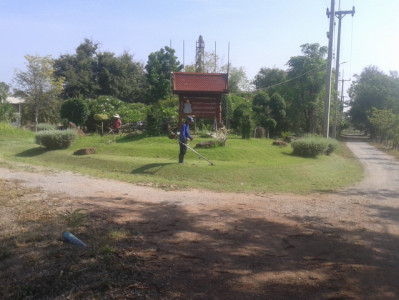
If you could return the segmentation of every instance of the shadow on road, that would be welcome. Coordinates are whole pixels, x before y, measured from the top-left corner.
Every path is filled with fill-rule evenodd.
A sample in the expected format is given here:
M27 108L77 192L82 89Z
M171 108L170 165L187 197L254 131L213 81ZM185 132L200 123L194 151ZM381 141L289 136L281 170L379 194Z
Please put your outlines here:
M85 249L60 241L64 224L57 218L24 223L28 231L1 237L2 251L9 254L0 256L2 290L0 294L1 299L25 298L50 298L109 299L124 298L147 299L397 299L399 295L399 236L394 234L367 230L363 228L347 229L339 223L312 215L298 217L293 214L279 220L255 216L251 217L251 209L244 204L238 209L209 209L204 205L200 211L190 211L174 203L161 202L154 204L137 201L133 198L96 198L85 199L80 205L88 210L86 222L74 232L92 249ZM375 207L383 218L390 218L399 212L382 207Z

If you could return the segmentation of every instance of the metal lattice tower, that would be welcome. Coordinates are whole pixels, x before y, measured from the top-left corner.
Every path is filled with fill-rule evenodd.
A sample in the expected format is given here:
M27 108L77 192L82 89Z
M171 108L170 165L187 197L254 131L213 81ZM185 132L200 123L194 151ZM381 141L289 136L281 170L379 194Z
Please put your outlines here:
M198 73L204 73L204 62L205 56L204 52L205 44L201 34L196 44L196 60L195 71Z

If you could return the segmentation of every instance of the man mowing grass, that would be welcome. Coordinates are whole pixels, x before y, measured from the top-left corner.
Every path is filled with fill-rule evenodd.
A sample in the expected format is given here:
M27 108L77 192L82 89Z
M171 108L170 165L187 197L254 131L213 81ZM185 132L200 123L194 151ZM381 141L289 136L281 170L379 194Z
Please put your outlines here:
M187 143L188 139L193 140L189 132L189 125L194 122L194 119L192 117L188 116L186 119L185 123L182 126L180 131L179 144L180 148L179 159L179 163L183 163L184 161L184 157L187 151L187 148L185 144Z

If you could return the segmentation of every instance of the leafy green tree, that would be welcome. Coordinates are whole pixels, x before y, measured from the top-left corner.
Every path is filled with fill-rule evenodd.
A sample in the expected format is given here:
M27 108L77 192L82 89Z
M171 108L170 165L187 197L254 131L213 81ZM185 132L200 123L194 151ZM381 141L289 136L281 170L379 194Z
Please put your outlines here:
M10 87L4 82L0 82L0 103L3 103L7 98L9 94Z
M222 119L225 120L225 124L227 128L231 128L238 129L234 127L234 112L238 106L239 106L244 103L249 103L249 95L248 98L245 94L239 93L240 94L235 94L229 93L231 94L224 95L222 98Z
M89 39L85 39L83 43L78 46L74 55L61 55L55 62L55 73L57 77L65 78L65 81L63 94L64 98L77 98L82 97L87 99L96 97L100 89L97 79L98 68L97 53L97 49L99 48L99 44L94 42Z
M162 130L163 119L164 117L162 113L162 109L157 105L151 105L151 108L148 110L147 115L146 122L147 120L147 134L150 136L158 136L161 134Z
M257 75L255 77L253 83L255 86L256 90L267 90L268 94L272 94L279 91L280 95L285 86L281 84L285 82L287 77L287 73L283 70L276 68L271 69L269 68L261 68Z
M5 102L1 103L0 104L0 121L7 122L11 122L14 117L15 109L12 104Z
M14 116L15 110L15 109L12 104L6 102L6 100L9 94L9 92L10 86L3 82L0 82L0 119L1 121L8 122L12 120Z
M241 117L241 130L242 138L245 139L250 139L251 135L252 127L252 120L251 115L249 112L245 112L245 110L243 114Z
M172 85L172 72L178 72L183 69L183 65L180 63L175 55L175 50L169 47L165 46L165 47L156 52L151 53L148 58L148 61L145 67L147 74L147 81L149 85L148 102L153 103L165 98L171 93Z
M134 123L142 121L145 121L146 119L147 112L150 107L149 106L142 103L124 103L119 109L119 113L124 123Z
M272 113L272 111L270 107L270 98L267 92L261 91L256 94L253 100L252 105L252 109L255 115L257 124L258 125L266 129L267 131L268 136L271 129L275 128L276 124L276 122L273 118Z
M76 99L71 99L67 100L61 105L60 114L61 114L61 118L65 118L79 126L83 125L85 122L87 118L89 113L87 101L83 99L75 98Z
M64 98L75 98L94 99L102 95L114 97L126 102L144 102L145 94L147 88L145 71L143 64L134 61L133 56L125 52L122 55L118 56L111 52L99 52L99 44L85 38L83 43L78 46L74 55L63 55L57 59L55 64L57 76L65 77Z
M275 128L277 132L275 133L279 133L286 128L284 128L285 124L284 123L286 115L286 104L284 99L281 95L276 92L272 95L270 99L269 106L271 110L271 114L276 122L276 125L271 128Z
M229 88L229 92L232 93L237 93L243 91L249 91L250 89L250 83L243 68L243 67L238 68L232 67L229 72L229 82L228 80Z
M114 53L106 52L98 53L98 71L99 95L110 95L119 99L125 102L144 102L145 98L146 82L144 67L141 63L135 62L133 60L133 56L125 52L120 57L115 57Z
M372 133L373 135L380 143L383 142L388 145L388 139L393 139L395 135L399 130L398 125L399 116L394 114L391 110L379 110L373 107L369 113L368 119L370 123L373 128Z
M23 95L26 101L26 105L31 112L36 131L39 120L40 121L46 122L55 120L53 118L59 114L55 112L59 109L60 102L58 98L62 91L63 81L61 78L56 78L54 74L54 60L49 56L42 57L26 55L25 57L27 61L27 70L16 73L15 81L18 87L18 92Z
M290 92L289 96L285 96L285 100L289 102L289 109L287 114L297 127L303 128L307 133L314 133L321 128L323 116L323 93L325 85L325 79L326 63L325 56L327 52L327 47L321 47L317 44L305 44L301 46L302 55L293 57L287 63L289 67L287 77Z
M116 98L109 96L101 96L96 99L89 100L89 115L86 123L88 130L92 131L96 131L96 121L93 117L97 114L103 114L107 115L109 120L111 119L113 115L117 113L120 114L122 122L125 122L124 117L119 111L123 106L124 103L120 100Z
M249 138L253 126L252 109L251 104L249 101L245 101L240 104L234 109L233 116L231 122L231 128L237 132L241 132L243 138Z
M350 107L349 113L352 122L356 128L363 130L367 132L372 132L373 128L369 118L369 112L374 108L378 110L391 110L395 113L399 113L399 80L394 76L387 75L374 66L371 66L364 69L361 74L356 76L356 80L352 84L349 90L350 102L351 109Z

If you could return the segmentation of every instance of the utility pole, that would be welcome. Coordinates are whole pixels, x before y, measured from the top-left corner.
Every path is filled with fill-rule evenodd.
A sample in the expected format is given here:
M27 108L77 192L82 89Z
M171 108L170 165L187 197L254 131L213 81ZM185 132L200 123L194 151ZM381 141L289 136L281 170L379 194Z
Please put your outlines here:
M331 15L327 8L327 15L330 19L330 23L328 35L329 42L328 51L327 73L326 78L326 91L325 108L324 113L323 132L323 136L327 138L329 137L329 120L330 112L331 86L332 64L332 57L334 30L334 26L335 4L335 0L331 0Z
M341 83L341 95L340 104L339 106L341 114L343 112L344 104L344 82L347 81L351 81L351 79L349 79L345 80L344 77L344 71L343 69L341 80L339 80ZM337 100L338 102L338 98L337 96Z
M340 57L340 51L341 29L341 22L343 17L348 14L351 14L353 18L355 12L355 8L353 5L353 9L349 11L336 11L335 14L339 21L338 24L338 28L337 49L336 61L335 80L335 86L334 84L335 95L334 97L336 110L335 111L335 115L333 131L333 137L336 138L337 118L338 95L338 81L339 77Z

